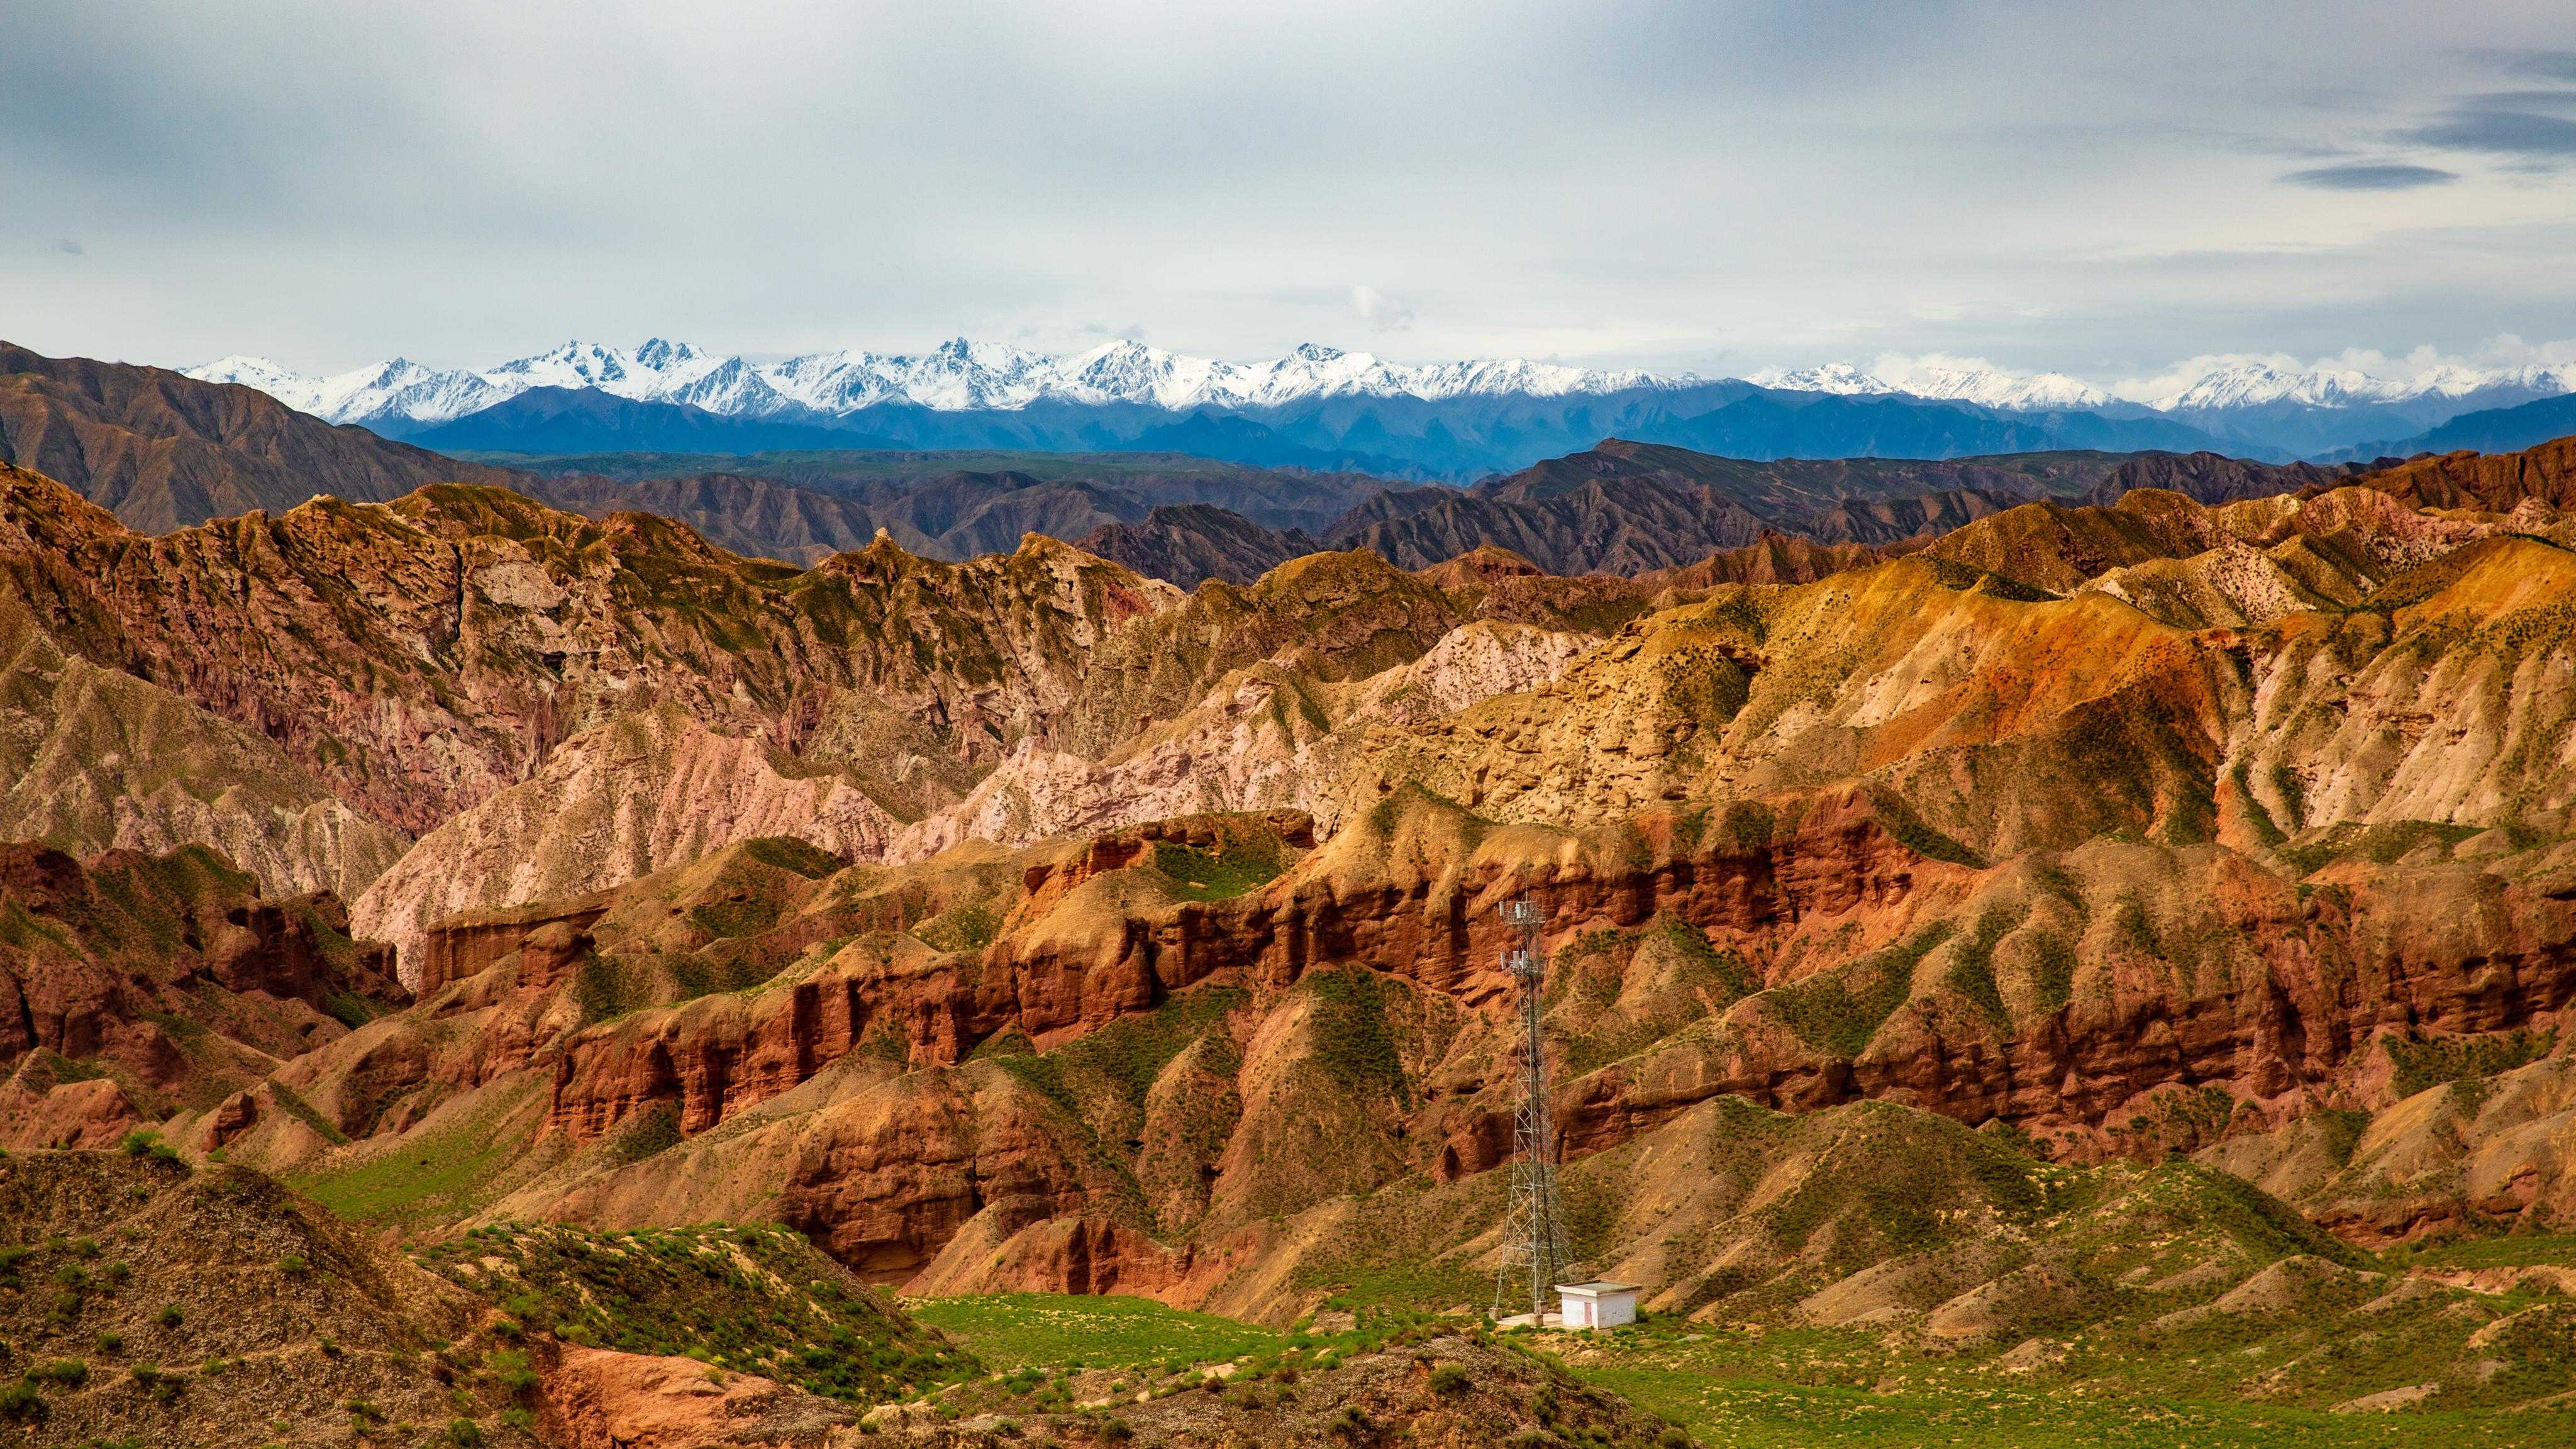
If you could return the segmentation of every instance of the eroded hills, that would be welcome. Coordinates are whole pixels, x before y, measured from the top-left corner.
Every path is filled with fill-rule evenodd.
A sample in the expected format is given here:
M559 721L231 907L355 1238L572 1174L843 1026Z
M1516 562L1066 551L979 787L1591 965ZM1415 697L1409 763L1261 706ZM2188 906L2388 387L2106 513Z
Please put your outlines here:
M14 851L0 862L0 1135L16 1150L109 1144L140 1128L415 1233L548 1220L610 1232L727 1220L789 1226L859 1276L916 1291L1117 1290L1279 1323L1375 1282L1472 1308L1491 1270L1511 1116L1495 904L1525 891L1549 910L1559 1102L1586 1260L1704 1323L1867 1324L1914 1341L2012 1346L2093 1325L2142 1334L2272 1314L2449 1313L2458 1402L2518 1403L2550 1393L2536 1285L2382 1282L2363 1249L2566 1224L2576 867L2567 820L2576 590L2564 443L2510 457L2433 459L2249 493L2241 470L2185 492L2064 479L2062 500L1963 508L1953 527L1821 542L1774 533L1631 576L1563 573L1492 546L1407 569L1370 550L1311 553L1187 591L1046 537L959 564L879 541L803 568L735 555L649 514L584 517L493 487L445 482L375 503L323 499L147 536L37 472L0 475L0 634ZM2303 1403L2343 1384L2289 1373L2276 1392Z

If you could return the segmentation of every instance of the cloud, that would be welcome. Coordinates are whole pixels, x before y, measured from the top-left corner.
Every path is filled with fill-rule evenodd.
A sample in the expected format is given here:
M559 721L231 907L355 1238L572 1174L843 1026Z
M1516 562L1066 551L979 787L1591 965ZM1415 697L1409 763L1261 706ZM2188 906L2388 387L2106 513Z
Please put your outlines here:
M2408 164L2344 163L2292 171L2279 178L2283 183L2316 189L2355 191L2382 191L2405 190L2445 184L2459 179L2458 173L2431 167Z
M1352 306L1359 317L1375 331L1384 332L1402 331L1411 327L1416 317L1411 306L1399 302L1366 285L1358 285L1351 289Z
M1745 370L1844 355L1955 353L2093 377L2138 375L2188 353L2287 350L2576 335L2576 191L2555 187L2369 190L2363 166L2407 164L2470 175L2571 165L2554 123L2576 123L2576 53L2531 3L2412 7L2362 0L2151 6L1985 6L1900 0L1611 0L1610 5L1189 5L1186 0L991 0L955 6L630 0L608 7L455 0L434 7L132 0L13 9L0 67L0 292L12 340L60 353L177 362L252 351L321 373L401 354L469 366L581 337L683 336L712 350L769 356L841 347L910 351L962 333L1058 351L1133 333L1187 354L1262 359L1304 340L1404 351L1404 361L1523 355L1678 371ZM2417 150L2387 134L2410 126L2465 144Z
M69 239L59 239L52 242L47 250L58 254L74 256L84 255L84 248L79 242Z
M2576 121L2522 110L2472 106L2453 109L2437 121L2407 133L2405 138L2419 144L2458 150L2527 157L2576 157Z
M2576 81L2576 51L2558 50L2530 50L2514 51L2488 50L2474 53L2473 58L2515 74L2546 79Z

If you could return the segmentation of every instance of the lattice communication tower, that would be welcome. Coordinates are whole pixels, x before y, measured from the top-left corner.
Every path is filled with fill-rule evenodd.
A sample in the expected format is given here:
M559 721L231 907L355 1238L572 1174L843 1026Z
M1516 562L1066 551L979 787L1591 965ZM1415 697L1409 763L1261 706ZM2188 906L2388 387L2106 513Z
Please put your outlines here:
M1557 1184L1557 1143L1551 1114L1542 1023L1545 956L1538 943L1547 913L1525 895L1500 907L1501 921L1516 934L1503 950L1503 967L1514 979L1519 996L1521 1039L1510 1190L1492 1316L1498 1319L1517 1313L1544 1314L1548 1292L1573 1272ZM1522 1292L1527 1294L1527 1310L1518 1307Z

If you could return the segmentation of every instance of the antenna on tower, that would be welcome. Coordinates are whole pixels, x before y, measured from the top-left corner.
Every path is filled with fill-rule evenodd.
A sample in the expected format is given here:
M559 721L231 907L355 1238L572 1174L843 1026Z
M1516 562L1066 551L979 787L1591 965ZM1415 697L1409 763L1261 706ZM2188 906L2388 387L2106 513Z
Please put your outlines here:
M1499 908L1501 920L1517 937L1503 949L1502 964L1517 986L1522 1027L1511 1183L1492 1316L1501 1320L1525 1287L1533 1323L1544 1314L1548 1291L1572 1272L1556 1180L1556 1142L1550 1106L1542 1023L1545 956L1538 943L1547 913L1525 894Z

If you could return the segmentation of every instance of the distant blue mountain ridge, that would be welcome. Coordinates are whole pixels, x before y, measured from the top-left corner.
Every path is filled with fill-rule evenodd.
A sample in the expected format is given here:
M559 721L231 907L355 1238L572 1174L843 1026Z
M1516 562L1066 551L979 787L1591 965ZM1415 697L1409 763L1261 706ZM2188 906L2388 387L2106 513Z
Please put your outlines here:
M2576 394L2535 400L2515 406L2485 409L2458 415L2420 433L2390 441L2356 445L2334 453L2326 461L2357 460L2466 450L2486 453L2520 451L2561 437L2576 436Z
M2248 452L2206 431L2145 410L2007 411L1952 401L1775 390L1729 381L1571 396L1334 397L1269 408L1168 410L1140 404L1043 401L1014 409L946 410L905 403L881 404L838 415L754 418L727 416L686 404L634 401L595 389L537 388L435 427L386 434L441 452L538 457L636 451L736 454L804 449L1027 450L1058 452L1174 452L1251 465L1458 483L1512 471L1616 437L1744 459L1877 457L1934 459L2070 449Z

